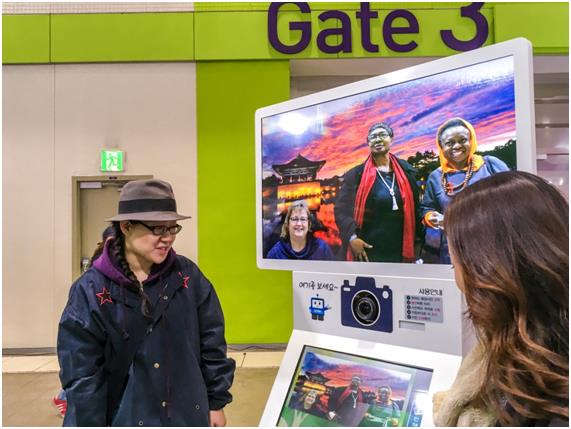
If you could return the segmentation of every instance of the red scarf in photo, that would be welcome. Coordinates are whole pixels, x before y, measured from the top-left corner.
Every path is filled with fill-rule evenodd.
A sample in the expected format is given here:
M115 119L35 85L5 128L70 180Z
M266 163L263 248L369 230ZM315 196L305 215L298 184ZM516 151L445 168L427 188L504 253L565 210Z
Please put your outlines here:
M351 394L352 390L350 386L348 386L343 392L337 401L335 405L336 409L340 408L345 399ZM364 403L363 402L363 395L361 390L357 388L357 395L356 402Z
M415 260L414 249L415 225L415 207L412 189L404 171L393 154L389 153L389 158L403 202L404 223L403 228L402 255L404 262L412 262ZM375 182L377 174L377 168L371 155L369 155L365 163L363 172L359 186L356 195L354 209L354 219L359 229L362 227L365 210L366 200ZM347 257L348 260L353 260L351 251L348 248Z

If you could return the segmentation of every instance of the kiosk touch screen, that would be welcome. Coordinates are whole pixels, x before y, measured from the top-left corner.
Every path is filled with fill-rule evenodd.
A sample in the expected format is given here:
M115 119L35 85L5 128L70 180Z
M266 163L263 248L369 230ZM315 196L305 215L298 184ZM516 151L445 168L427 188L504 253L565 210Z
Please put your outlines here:
M277 426L348 426L352 427L383 426L401 426L416 427L421 425L422 418L425 412L431 412L431 402L428 393L433 373L430 369L420 368L306 345L304 346L279 417Z

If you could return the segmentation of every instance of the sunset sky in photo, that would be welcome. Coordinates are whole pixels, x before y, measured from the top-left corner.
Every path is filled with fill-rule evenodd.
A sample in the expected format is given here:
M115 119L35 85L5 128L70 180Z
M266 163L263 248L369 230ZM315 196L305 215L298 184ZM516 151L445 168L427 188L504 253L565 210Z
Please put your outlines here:
M436 134L439 126L451 117L461 117L474 125L480 151L489 150L498 145L502 145L515 136L515 109L513 67L512 56L466 67L378 89L268 117L262 120L262 144L263 178L275 174L271 165L287 163L299 154L313 161L327 160L317 179L324 179L343 174L352 167L363 162L370 153L366 141L368 130L374 123L385 122L393 128L395 134L391 152L404 160L418 151L436 150Z
M363 358L359 358L352 360L350 355L337 354L337 353L324 351L319 354L308 350L305 354L301 368L303 372L320 373L331 380L327 382L327 385L333 387L346 386L350 384L353 375L358 375L362 378L361 388L368 391L376 391L381 385L389 385L393 392L393 399L402 399L406 396L407 388L412 376L411 372L401 371L391 368L391 364L370 360L368 363L362 362Z

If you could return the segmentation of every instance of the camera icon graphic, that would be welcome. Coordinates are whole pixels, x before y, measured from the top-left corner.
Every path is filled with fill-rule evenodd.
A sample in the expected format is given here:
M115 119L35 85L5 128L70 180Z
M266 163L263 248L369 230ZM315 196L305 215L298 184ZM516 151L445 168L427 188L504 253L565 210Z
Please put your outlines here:
M350 285L348 280L345 280L341 288L341 318L342 325L357 328L366 329L384 332L393 332L393 312L392 291L389 286L385 285L381 287L377 286L374 278L366 277L357 277L354 285Z

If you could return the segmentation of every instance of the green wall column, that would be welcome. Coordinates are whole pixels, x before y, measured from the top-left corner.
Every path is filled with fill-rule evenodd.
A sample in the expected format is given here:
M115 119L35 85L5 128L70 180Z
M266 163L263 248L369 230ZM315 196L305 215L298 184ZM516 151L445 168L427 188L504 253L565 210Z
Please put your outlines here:
M288 341L292 326L292 272L259 270L256 265L255 216L255 156L254 115L256 109L288 99L290 82L289 61L232 61L228 62L197 62L198 204L198 239L200 267L214 285L220 298L225 315L227 341L234 344L253 343L284 343Z
M49 63L50 59L50 17L47 15L2 15L2 60L3 64L34 64Z

